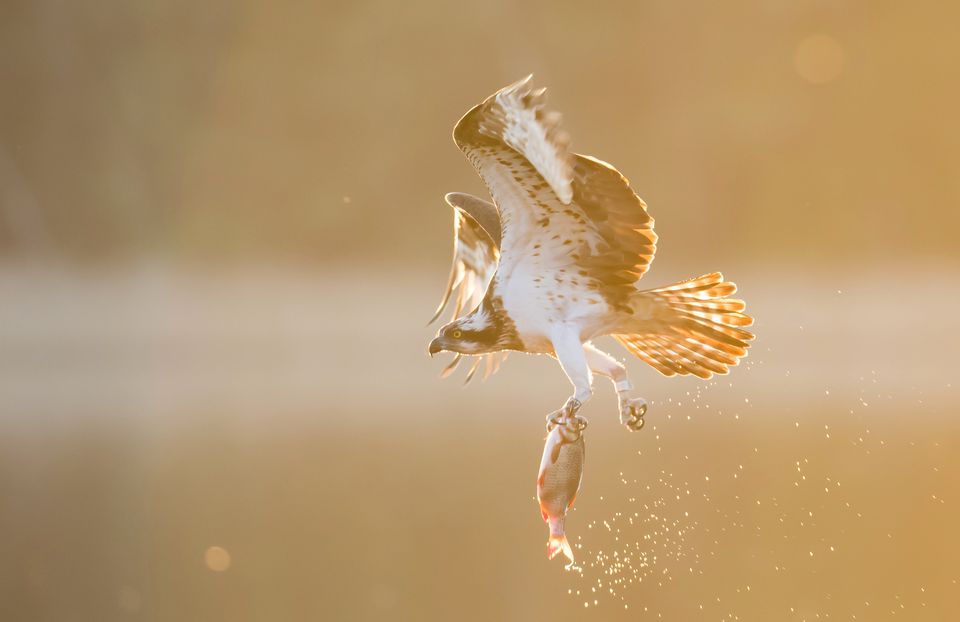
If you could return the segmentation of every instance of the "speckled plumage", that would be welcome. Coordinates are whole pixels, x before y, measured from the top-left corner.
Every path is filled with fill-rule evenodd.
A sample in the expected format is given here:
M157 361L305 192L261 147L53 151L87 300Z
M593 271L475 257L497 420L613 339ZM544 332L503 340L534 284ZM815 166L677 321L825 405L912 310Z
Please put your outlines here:
M752 322L742 301L728 298L737 288L716 272L665 288L639 291L636 283L649 269L657 247L653 219L625 177L607 162L568 151L569 138L561 127L559 114L545 111L544 89L532 89L530 76L495 93L465 114L454 128L454 140L486 184L494 203L457 192L446 196L456 211L455 261L439 315L454 290L458 291L453 316L431 345L431 351L448 350L469 356L511 350L556 355L576 388L577 404L590 396L591 371L612 377L622 395L630 389L623 367L590 346L591 338L612 334L627 349L663 374L694 374L702 377L725 372L743 356L753 335L743 328Z

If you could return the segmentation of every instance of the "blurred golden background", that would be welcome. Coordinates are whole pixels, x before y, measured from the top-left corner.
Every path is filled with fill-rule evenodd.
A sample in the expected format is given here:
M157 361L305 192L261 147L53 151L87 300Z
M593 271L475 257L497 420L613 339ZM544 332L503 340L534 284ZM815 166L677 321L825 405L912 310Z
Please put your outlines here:
M0 620L37 620L948 620L960 617L960 502L956 373L960 207L960 43L954 33L960 5L855 1L506 3L384 2L15 2L0 12ZM544 558L545 531L533 495L545 416L568 396L567 382L553 361L516 355L486 384L437 379L442 363L426 357L429 318L448 272L452 217L441 196L448 191L484 192L480 181L449 138L456 119L485 96L532 71L559 111L578 151L610 161L629 177L657 220L660 252L644 282L653 286L718 269L737 282L757 322L757 342L746 365L715 381L664 379L635 359L627 364L651 405L645 430L631 435L618 424L613 392L602 378L584 413L590 420L584 488L568 523L582 570L569 573Z

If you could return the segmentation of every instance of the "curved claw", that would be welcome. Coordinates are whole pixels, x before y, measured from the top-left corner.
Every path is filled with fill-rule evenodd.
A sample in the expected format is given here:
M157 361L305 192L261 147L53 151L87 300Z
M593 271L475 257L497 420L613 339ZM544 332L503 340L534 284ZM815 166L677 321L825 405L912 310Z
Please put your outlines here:
M621 422L632 431L638 431L644 426L645 420L643 418L647 411L647 402L642 397L628 400L621 404Z
M546 420L546 426L548 433L556 427L561 425L569 429L577 435L587 426L587 421L584 417L576 415L583 404L574 397L570 397L562 408L547 415Z
M629 422L625 423L629 430L634 431L638 431L644 427L645 421L641 416L635 419L631 419Z
M576 442L582 435L588 424L587 419L581 416L576 416L572 418L559 421L547 427L550 432L559 427L560 433L565 442Z
M575 416L572 418L567 420L564 424L561 430L561 434L567 442L574 442L580 438L588 425L587 419L581 416Z
M546 422L547 432L552 431L554 427L560 425L564 415L563 410L558 410L550 413L546 416Z
M574 397L570 397L567 401L562 409L567 413L568 418L572 417L578 412L582 405L580 401Z

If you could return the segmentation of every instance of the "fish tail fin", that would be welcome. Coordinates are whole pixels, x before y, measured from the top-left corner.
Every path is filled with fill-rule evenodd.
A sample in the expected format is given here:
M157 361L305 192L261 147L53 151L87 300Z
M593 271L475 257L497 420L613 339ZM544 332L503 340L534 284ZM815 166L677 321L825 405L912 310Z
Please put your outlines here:
M569 562L568 566L574 564L574 557L572 549L565 535L557 536L551 535L547 544L548 558L552 559L562 552Z
M552 559L562 552L569 562L566 567L569 568L574 564L574 557L572 549L565 535L564 528L564 517L549 519L550 533L547 545L547 549L548 559Z

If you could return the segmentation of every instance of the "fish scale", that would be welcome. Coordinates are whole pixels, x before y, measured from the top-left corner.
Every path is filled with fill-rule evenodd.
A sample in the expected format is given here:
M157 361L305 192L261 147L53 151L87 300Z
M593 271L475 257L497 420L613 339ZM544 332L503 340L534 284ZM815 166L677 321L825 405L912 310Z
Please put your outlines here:
M563 443L552 450L557 455L550 468L545 471L539 494L541 505L551 515L563 515L575 498L580 486L586 448L582 434L576 441Z
M543 520L548 523L550 531L548 542L548 557L552 558L562 551L569 561L568 568L574 563L573 553L565 534L565 519L567 511L572 507L580 488L585 458L585 443L581 428L573 420L556 426L547 434L537 482L537 494Z

